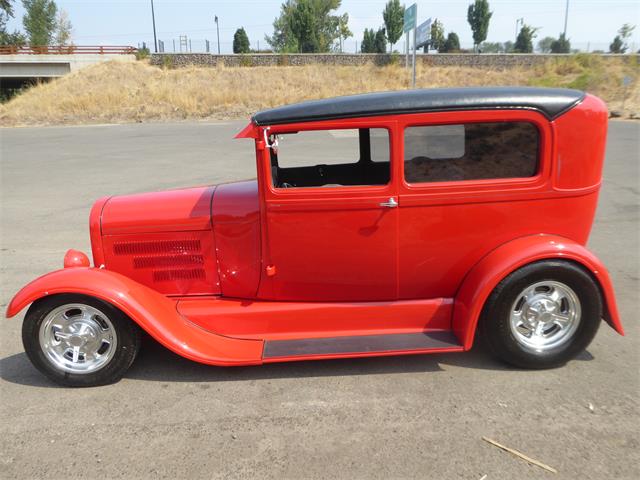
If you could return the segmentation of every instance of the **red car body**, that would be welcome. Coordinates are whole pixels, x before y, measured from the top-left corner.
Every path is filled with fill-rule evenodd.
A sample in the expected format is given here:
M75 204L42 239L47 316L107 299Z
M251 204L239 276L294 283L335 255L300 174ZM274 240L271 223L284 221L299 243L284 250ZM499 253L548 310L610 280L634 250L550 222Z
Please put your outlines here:
M450 107L437 105L417 111L399 106L393 111L359 111L344 109L340 115L313 115L315 103L308 107L309 115L301 119L277 109L261 117L259 113L238 136L255 141L257 180L196 188L104 198L94 204L89 218L94 267L78 251L67 254L65 268L46 275L25 286L8 305L8 318L39 298L60 293L78 293L97 297L117 307L164 346L189 359L212 365L243 365L298 360L461 351L471 349L482 308L496 285L510 273L529 263L545 259L566 259L589 270L602 292L605 321L623 335L611 280L603 264L585 248L595 213L602 175L607 119L607 108L597 97L582 94L554 112L522 99L532 91L496 89L490 101L452 102ZM526 122L535 125L539 135L537 172L532 177L440 182L420 185L407 183L403 169L403 131L410 125L443 125L478 122ZM390 180L386 185L328 188L274 188L269 145L277 135L301 130L381 128L390 132ZM414 343L411 334L428 333L431 341ZM456 94L465 99L465 89Z

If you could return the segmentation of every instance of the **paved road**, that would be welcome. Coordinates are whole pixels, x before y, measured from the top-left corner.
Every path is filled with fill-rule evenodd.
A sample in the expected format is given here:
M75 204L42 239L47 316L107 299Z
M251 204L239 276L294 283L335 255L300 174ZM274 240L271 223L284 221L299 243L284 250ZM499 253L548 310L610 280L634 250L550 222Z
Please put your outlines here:
M112 477L273 478L379 478L400 477L454 479L573 478L640 478L639 399L639 203L640 123L611 123L604 187L590 246L605 262L612 273L628 337L621 338L605 325L587 352L561 369L535 372L512 370L494 361L481 348L465 354L312 362L229 369L207 367L186 361L149 342L128 375L116 385L83 390L57 388L33 369L23 352L20 340L20 318L3 322L0 349L1 436L0 475L4 478L108 478ZM60 266L65 249L72 247L89 250L87 219L91 202L102 195L211 183L254 176L254 160L251 142L230 140L241 124L190 123L56 128L0 129L1 154L2 274L0 301L4 305L19 287L38 275ZM482 435L493 438L559 469L556 477L482 441Z

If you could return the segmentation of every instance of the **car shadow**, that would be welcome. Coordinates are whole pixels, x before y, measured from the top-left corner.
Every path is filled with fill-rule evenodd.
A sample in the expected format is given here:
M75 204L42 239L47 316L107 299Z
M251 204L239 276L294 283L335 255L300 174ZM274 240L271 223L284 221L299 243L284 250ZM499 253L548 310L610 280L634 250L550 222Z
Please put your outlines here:
M168 350L150 338L145 338L142 348L134 364L124 377L129 379L156 382L215 382L269 380L283 378L302 378L412 373L436 373L444 371L443 366L499 371L513 371L518 370L494 359L480 342L469 352L441 354L359 358L277 363L258 366L234 367L218 367L205 365L190 361ZM41 374L32 366L25 353L19 353L0 359L0 379L11 383L33 387L50 388L59 387ZM589 361L595 358L586 350L578 356L576 360ZM521 370L525 375L528 370Z

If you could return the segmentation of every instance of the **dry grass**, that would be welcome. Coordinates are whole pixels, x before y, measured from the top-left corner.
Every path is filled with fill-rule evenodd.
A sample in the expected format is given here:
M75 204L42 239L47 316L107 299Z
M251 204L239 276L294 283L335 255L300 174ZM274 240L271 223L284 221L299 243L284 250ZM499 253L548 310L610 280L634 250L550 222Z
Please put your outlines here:
M114 62L95 65L48 83L40 84L25 91L0 107L0 124L10 126L27 125L154 121L184 119L218 119L243 118L260 109L310 99L365 92L401 89L408 88L408 72L397 66L378 67L374 66L356 67L341 66L202 68L162 69L143 62L128 63ZM578 56L574 59L551 62L542 67L495 70L463 67L420 68L418 72L417 87L530 85L575 87L595 93L607 101L612 110L621 110L623 97L622 78L628 75L633 79L625 104L625 115L640 112L640 83L638 66L623 63L605 62L596 57Z

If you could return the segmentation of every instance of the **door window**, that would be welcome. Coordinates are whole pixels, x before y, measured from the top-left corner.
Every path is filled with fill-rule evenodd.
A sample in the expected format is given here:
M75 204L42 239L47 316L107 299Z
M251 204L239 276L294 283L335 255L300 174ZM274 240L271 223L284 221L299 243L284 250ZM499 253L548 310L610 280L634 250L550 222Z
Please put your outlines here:
M390 147L388 130L381 128L362 128L356 129L318 130L277 134L277 147L270 149L270 155L272 184L274 188L296 188L385 185L390 182Z

